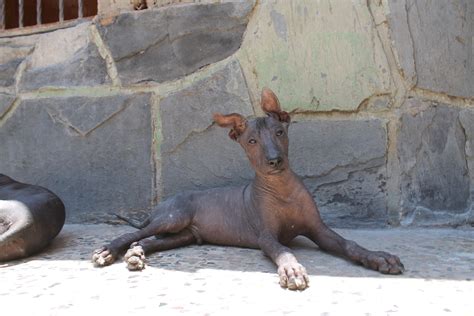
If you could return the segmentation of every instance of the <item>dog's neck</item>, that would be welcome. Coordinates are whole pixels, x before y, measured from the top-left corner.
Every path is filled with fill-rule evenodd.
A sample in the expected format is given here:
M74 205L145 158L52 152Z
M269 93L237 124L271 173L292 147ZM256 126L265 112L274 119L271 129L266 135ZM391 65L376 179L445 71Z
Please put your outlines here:
M280 173L276 174L264 174L256 173L255 177L252 183L253 190L257 193L260 192L272 195L281 199L285 199L289 198L294 195L295 192L303 190L306 190L304 186L298 176L290 169L286 169Z

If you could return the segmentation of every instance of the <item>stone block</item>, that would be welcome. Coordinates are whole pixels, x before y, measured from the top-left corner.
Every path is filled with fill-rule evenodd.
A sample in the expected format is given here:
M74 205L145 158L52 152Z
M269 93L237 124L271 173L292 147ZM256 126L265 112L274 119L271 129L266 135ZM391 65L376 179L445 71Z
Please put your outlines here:
M16 80L16 74L19 66L28 55L33 51L37 37L38 36L24 36L26 37L4 38L0 39L0 87L9 87L14 85Z
M290 125L290 162L294 171L301 176L312 194L320 209L323 219L331 225L338 227L352 227L361 226L372 227L385 225L387 219L386 196L385 190L386 180L386 173L385 162L386 158L387 136L384 122L377 119L368 120L341 120L331 121L323 120L295 122Z
M253 113L245 81L237 61L233 61L222 69L189 87L165 97L160 103L160 113L163 137L161 142L163 195L167 196L183 190L200 189L226 185L241 184L244 180L252 178L252 172L243 151L238 144L228 137L228 130L212 125L212 114L217 111L225 114L236 112L248 117Z
M371 96L389 93L392 86L389 67L366 1L325 1L303 0L278 0L274 1L261 1L255 11L238 55L248 78L254 79L258 94L265 85L275 91L286 110L298 109L306 111L354 111L365 100Z
M182 145L174 151L169 153L163 153L162 158L162 174L163 196L166 197L175 194L184 190L200 190L215 187L241 185L249 182L253 177L253 172L243 150L238 143L234 142L227 136L228 132L216 126L212 126L205 132L198 134L193 134L186 143Z
M339 181L329 182L325 184L319 184L317 180L313 181L307 179L305 182L312 192L314 199L319 207L322 218L330 227L344 228L359 227L375 228L387 226L388 222L386 187L387 176L385 166L381 165L375 167L363 166L357 171L351 171L347 170L344 178Z
M124 84L133 84L150 81L161 83L167 81L174 80L194 72L204 66L221 60L231 55L240 47L242 39L254 1L234 1L225 3L203 4L190 4L123 13L110 22L103 21L97 25L99 31L104 41L109 48L117 67L120 78Z
M473 212L474 217L474 109L466 109L459 112L459 117L466 139L465 150L468 167L469 168L470 182L471 200Z
M6 63L0 65L0 86L5 87L12 86L15 82L15 77L18 67L23 60L23 59L19 58L18 59L14 59Z
M129 0L98 0L98 13L102 16L109 16L119 14L120 11L129 10L133 10L133 6L131 1Z
M15 96L7 94L0 93L0 120L12 106L15 100Z
M20 89L24 91L33 90L45 87L57 87L94 86L104 84L110 82L107 72L106 63L101 57L97 48L93 42L89 39L89 28L90 23L83 23L75 27L59 30L39 36L34 50L27 62L26 68L20 83Z
M103 97L72 97L24 100L0 128L0 171L18 180L47 187L57 194L65 203L68 222L102 222L112 217L109 212L129 212L147 209L152 205L154 197L152 185L154 177L153 162L151 161L152 133L149 94L140 94L132 96L122 95Z
M389 2L389 23L392 37L398 56L400 65L405 76L421 88L456 96L467 97L474 97L474 78L473 45L474 24L471 19L474 14L474 2L469 0L447 1L413 0L398 0Z
M380 96L376 96L372 97L367 100L366 110L374 113L387 111L391 107L392 103L392 99L387 95L382 95Z
M469 208L469 179L465 148L466 144L466 136L459 117L459 109L442 104L436 103L429 104L423 108L423 104L428 102L410 98L404 106L422 109L413 113L406 113L402 115L397 147L401 170L402 224L423 224L452 224L457 219L462 220L462 216Z

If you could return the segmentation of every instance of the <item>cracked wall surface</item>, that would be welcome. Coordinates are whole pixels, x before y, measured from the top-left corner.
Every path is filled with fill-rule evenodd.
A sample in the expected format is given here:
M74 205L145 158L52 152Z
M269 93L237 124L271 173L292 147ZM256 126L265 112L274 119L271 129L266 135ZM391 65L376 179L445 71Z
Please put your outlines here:
M260 90L266 86L275 91L284 109L293 113L290 128L290 159L293 169L302 177L320 208L324 220L336 227L403 225L452 226L474 223L474 71L473 64L474 4L467 0L443 1L385 0L330 1L294 0L181 0L149 1L149 9L134 12L129 0L100 0L99 15L93 20L55 31L12 37L0 35L0 172L22 181L43 185L57 193L66 203L68 222L113 222L112 212L130 215L144 215L161 199L183 190L242 184L251 180L253 173L240 147L227 136L227 131L212 124L212 112L237 112L247 116L263 115L259 104Z
M474 13L474 3L469 0L459 0L446 2L442 1L416 0L389 1L390 28L395 42L395 46L399 52L399 59L401 67L406 77L413 81L420 88L462 97L472 97L474 69L473 61Z
M437 223L442 218L433 216L432 211L443 213L443 221L451 216L453 221L468 210L470 205L470 183L466 152L466 133L460 119L460 109L435 102L431 102L420 112L403 114L401 120L401 132L398 141L398 152L401 163L402 179L401 183L402 199L402 212L404 220L408 222ZM406 106L411 107L421 106L417 103L427 102L415 99L408 99Z
M150 161L151 147L150 95L146 94L118 95L98 98L79 96L64 98L23 99L7 120L3 121L0 130L1 147L0 156L2 173L11 175L19 180L41 184L59 195L63 200L68 211L68 218L70 222L93 221L103 221L109 216L108 212L137 211L148 207L153 199L152 185L153 167Z

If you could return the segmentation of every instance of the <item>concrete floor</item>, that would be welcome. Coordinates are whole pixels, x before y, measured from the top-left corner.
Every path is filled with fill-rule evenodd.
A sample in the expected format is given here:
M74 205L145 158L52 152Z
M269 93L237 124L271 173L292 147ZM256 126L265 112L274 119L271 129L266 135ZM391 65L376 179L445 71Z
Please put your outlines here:
M129 272L122 261L105 268L94 268L90 261L92 251L107 241L132 229L125 226L97 225L66 225L51 247L40 255L2 265L0 269L0 315L123 315L127 314L156 315L365 315L474 315L474 229L437 229L337 230L343 235L371 249L386 250L400 256L407 270L402 276L386 276L365 269L319 251L305 239L297 239L292 247L299 260L307 269L311 279L310 288L300 293L280 289L274 265L257 250L212 246L193 246L150 255L147 268L141 272Z

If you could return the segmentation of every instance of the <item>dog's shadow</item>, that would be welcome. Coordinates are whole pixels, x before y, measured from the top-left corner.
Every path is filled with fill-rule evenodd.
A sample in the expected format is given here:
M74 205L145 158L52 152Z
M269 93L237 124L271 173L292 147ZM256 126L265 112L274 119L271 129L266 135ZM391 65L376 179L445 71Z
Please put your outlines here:
M191 273L204 269L228 270L235 271L269 273L276 274L276 268L274 264L261 250L235 247L230 247L204 244L202 245L193 245L147 255L147 267L152 268L158 268ZM90 261L94 249L117 236L116 231L113 226L108 230L101 233L90 234L82 233L83 228L79 225L67 225L63 230L43 252L30 257L5 263L0 266L4 268L26 263L37 260L44 261ZM303 237L298 237L290 245L300 263L305 266L309 274L324 275L335 275L334 266L345 267L345 271L353 271L353 276L359 276L364 269L342 259L327 254L321 251L310 241ZM133 229L121 227L122 232L133 231ZM124 265L120 257L114 265L120 264ZM372 271L366 270L368 275L379 274ZM99 228L105 227L110 228L105 225L93 225ZM84 225L89 232L92 225ZM125 267L124 272L128 273ZM99 269L108 269L104 267Z
M220 246L205 244L203 245L193 245L147 255L147 267L164 269L191 273L205 269L226 270L234 271L268 273L276 274L276 266L261 250L244 248ZM82 234L80 225L68 225L46 250L28 258L12 261L0 266L7 267L30 262L35 260L46 261L89 261L92 268L91 258L93 250L106 242L116 237L116 230L106 231L101 234ZM328 254L319 250L317 246L304 237L298 237L291 243L290 247L294 252L298 260L307 270L310 275L341 275L354 277L363 275L370 276L378 276L379 274L353 264L345 260ZM124 265L124 273L133 273L126 270L121 257L113 265ZM70 226L77 226L72 230ZM107 267L95 269L103 269L107 270ZM98 227L107 225L97 225Z
M417 243L407 242L405 235L401 231L393 230L384 233L383 242L375 237L380 236L368 230L348 230L341 233L347 237L356 241L363 240L363 244L368 248L386 250L397 254L405 264L406 272L400 276L388 276L362 267L343 259L320 250L314 243L303 237L296 238L290 246L298 260L307 270L310 275L315 275L341 277L392 277L435 279L472 279L474 275L465 271L470 263L466 261L458 261L457 273L447 260L452 257L456 257L462 244L458 240L446 241L452 243L451 254L441 253L432 245L428 239L424 241L420 238ZM147 269L164 269L191 273L205 269L267 273L276 274L276 268L273 262L258 249L218 246L205 244L184 247L147 255ZM124 233L134 231L134 229L126 226L96 225L66 225L60 234L47 249L40 253L31 257L6 263L0 263L0 268L6 268L36 260L49 262L60 261L78 261L87 262L88 267L106 272L108 268L94 268L91 259L93 250ZM121 257L114 265L122 265L124 273L133 273L127 271ZM418 268L421 259L432 268ZM421 231L417 234L411 233L410 238L421 237L426 231ZM465 244L469 245L473 238L466 238ZM424 259L429 257L429 262Z

